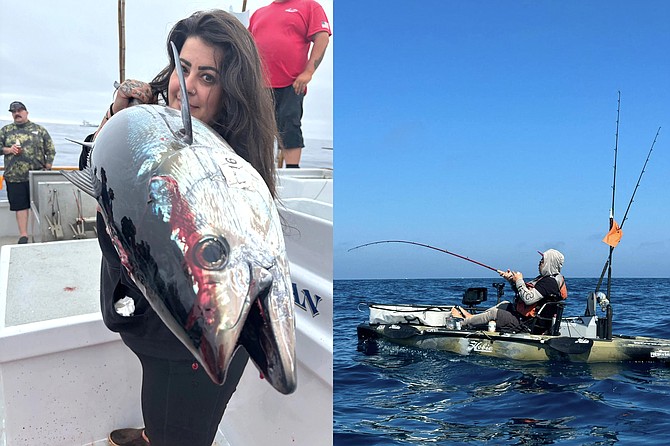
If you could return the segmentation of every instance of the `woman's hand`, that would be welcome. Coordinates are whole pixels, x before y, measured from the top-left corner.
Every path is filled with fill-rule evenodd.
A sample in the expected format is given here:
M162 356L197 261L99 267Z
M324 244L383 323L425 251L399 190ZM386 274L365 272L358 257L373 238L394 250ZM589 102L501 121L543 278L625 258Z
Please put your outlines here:
M117 87L117 93L114 102L111 104L94 135L93 139L95 139L102 128L112 116L121 110L133 105L133 101L143 104L147 104L156 103L156 97L153 96L151 88L148 83L130 79L126 79L122 84Z
M111 110L113 114L129 106L133 99L142 104L156 103L156 99L153 95L150 85L147 83L130 79L126 79L118 88L114 102L111 107Z

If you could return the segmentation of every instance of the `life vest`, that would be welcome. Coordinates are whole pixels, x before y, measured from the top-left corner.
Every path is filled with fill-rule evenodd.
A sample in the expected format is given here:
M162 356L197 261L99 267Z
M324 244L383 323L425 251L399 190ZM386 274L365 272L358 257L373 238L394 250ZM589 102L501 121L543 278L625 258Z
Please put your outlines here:
M559 296L553 295L546 296L538 302L531 304L525 304L522 299L518 298L515 307L516 312L525 317L529 318L537 316L537 308L548 301L552 301L565 300L568 295L567 288L564 277L560 274L550 276L556 280L559 290ZM525 284L529 288L534 288L537 282L543 278L539 277Z

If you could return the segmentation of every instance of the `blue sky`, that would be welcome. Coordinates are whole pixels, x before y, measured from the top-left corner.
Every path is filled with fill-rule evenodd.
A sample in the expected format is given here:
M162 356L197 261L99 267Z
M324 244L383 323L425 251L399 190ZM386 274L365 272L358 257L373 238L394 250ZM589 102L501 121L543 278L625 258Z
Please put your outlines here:
M511 268L531 277L537 273L538 251L556 247L567 256L563 272L568 277L599 277L609 249L601 240L608 230L611 203L618 90L621 94L615 213L620 224L658 127L661 131L624 226L624 238L614 251L613 272L614 277L668 277L670 272L670 62L670 1L467 1L433 0L414 3L371 0L363 2L337 2L335 13L338 43L334 66L334 162L336 174L334 256L334 279L361 278L496 277L494 272L448 255L415 246L385 244L347 251L358 244L385 239L404 239L435 245L501 269Z

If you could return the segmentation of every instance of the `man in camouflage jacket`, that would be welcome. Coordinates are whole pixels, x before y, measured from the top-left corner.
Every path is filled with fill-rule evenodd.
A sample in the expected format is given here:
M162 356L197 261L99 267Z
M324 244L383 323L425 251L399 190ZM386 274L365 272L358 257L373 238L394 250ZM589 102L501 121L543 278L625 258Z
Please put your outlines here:
M27 243L28 237L27 231L30 205L29 170L47 170L51 169L55 153L55 149L52 139L45 128L28 120L28 111L23 103L16 101L11 103L9 108L14 122L5 126L0 129L0 143L4 157L4 164L5 168L4 177L7 187L7 193L10 205L10 210L15 211L20 234L19 243Z

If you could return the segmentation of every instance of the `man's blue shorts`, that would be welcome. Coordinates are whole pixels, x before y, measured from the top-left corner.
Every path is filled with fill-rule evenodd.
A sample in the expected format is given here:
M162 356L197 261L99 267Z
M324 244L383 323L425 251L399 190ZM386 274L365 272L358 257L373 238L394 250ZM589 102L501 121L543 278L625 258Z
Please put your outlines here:
M304 142L301 129L301 121L303 113L303 102L304 94L296 94L292 85L281 88L273 88L273 93L275 104L275 112L276 120L282 144L282 148L291 149L304 147Z

